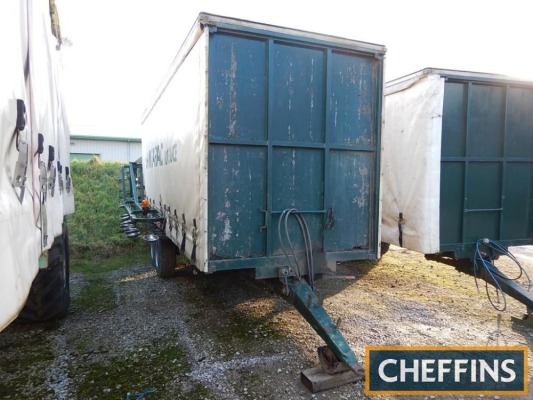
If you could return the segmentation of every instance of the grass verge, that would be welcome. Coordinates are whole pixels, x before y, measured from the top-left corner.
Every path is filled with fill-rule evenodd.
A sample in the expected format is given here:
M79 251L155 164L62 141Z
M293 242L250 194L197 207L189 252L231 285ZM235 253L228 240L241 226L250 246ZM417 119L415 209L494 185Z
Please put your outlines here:
M135 249L135 243L126 237L119 226L120 216L125 211L118 207L121 203L121 196L119 176L122 164L115 162L102 162L96 157L90 161L72 161L71 170L75 193L75 213L69 216L67 220L69 230L71 254L75 258L105 259L122 252L129 252Z

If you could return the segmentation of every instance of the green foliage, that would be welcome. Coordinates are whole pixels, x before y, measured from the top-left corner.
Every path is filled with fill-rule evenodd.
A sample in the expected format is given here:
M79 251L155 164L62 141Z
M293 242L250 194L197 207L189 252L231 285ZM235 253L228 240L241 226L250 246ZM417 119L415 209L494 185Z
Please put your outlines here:
M124 209L119 208L120 202L120 187L119 176L121 163L113 162L101 162L96 156L92 161L71 161L71 172L75 193L75 204L76 210L74 214L68 217L71 254L75 258L105 259L117 253L130 252L136 247L140 246L139 239L133 240L126 237L119 226L119 218Z

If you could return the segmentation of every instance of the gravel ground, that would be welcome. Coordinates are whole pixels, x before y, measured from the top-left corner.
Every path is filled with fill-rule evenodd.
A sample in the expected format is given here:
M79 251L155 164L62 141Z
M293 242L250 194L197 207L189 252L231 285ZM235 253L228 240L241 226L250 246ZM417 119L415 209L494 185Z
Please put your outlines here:
M316 348L324 343L280 293L276 281L252 281L241 272L194 275L190 268L180 268L172 279L160 280L150 266L140 262L91 280L78 272L71 277L72 303L68 316L61 321L35 325L13 324L0 334L0 399L124 399L130 394L153 388L158 391L143 398L153 399L365 399L363 382L343 386L326 392L312 394L300 383L300 371L317 365ZM355 262L338 265L337 275L323 278L316 284L325 296L324 305L334 320L342 318L341 330L364 366L365 345L527 345L531 350L533 342L533 327L512 318L522 316L526 307L508 297L506 310L500 313L491 307L482 288L478 294L473 278L457 271L452 267L425 260L420 254L393 247L379 263ZM103 290L93 303L108 295L112 299L98 307L88 307L83 300L88 285L100 285ZM533 277L533 251L529 247L516 251L525 267ZM381 399L401 397L374 396Z

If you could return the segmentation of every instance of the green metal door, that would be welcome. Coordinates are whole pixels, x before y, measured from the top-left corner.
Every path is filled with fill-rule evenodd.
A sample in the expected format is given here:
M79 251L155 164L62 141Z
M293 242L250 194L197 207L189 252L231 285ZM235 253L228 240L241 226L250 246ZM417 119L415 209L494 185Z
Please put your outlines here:
M445 85L442 142L440 235L442 252L452 251L458 259L473 256L473 245L478 239L487 238L500 241L507 246L529 244L533 238L533 88L511 83L449 78Z
M377 242L379 171L379 136L381 105L382 61L377 55L295 41L293 37L272 38L256 34L244 36L219 29L211 34L209 48L209 153L208 228L211 270L242 268L256 268L258 277L274 276L279 265L287 264L278 233L279 218L284 210L295 208L303 215L308 225L314 252L320 254L323 260L375 258ZM304 242L296 220L289 220L288 228L292 247L303 252Z

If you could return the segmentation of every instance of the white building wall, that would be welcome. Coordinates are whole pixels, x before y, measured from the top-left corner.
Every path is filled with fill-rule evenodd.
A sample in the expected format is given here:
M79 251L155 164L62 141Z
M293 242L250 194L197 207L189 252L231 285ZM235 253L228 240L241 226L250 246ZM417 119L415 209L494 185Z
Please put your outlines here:
M95 155L99 157L103 161L107 161L126 162L135 161L141 157L142 152L140 139L132 138L121 138L95 137L71 135L70 145L71 155L71 159L88 159Z

